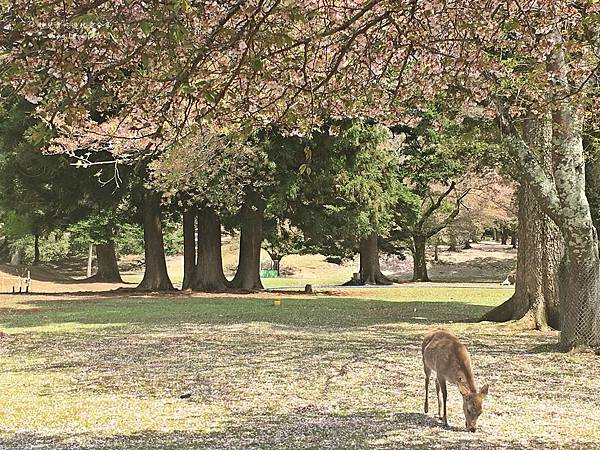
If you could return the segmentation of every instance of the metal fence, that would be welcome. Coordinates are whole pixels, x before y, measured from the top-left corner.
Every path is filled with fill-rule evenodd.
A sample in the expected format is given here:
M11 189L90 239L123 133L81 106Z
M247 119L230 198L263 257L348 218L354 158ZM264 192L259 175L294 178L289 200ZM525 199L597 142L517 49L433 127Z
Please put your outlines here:
M570 267L568 273L564 273L561 279L560 293L561 299L560 303L561 309L561 346L565 349L570 349L582 345L587 345L600 350L600 270L596 267L592 267L586 270Z

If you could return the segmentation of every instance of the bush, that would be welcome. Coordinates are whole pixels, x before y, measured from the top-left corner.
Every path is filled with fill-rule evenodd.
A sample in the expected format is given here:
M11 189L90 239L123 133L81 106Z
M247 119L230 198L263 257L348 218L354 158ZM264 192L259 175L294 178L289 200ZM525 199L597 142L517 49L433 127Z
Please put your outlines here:
M55 231L50 233L44 237L40 237L39 243L40 245L40 262L56 261L67 257L70 253L70 242L71 238L68 232ZM10 254L20 251L23 256L22 262L26 264L34 262L34 236L28 235L16 239L9 243Z

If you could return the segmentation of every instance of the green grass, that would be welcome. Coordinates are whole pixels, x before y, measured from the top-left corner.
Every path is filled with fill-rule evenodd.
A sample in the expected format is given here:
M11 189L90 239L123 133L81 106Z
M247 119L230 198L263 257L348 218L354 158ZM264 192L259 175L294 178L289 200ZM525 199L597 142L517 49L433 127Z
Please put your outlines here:
M394 322L414 322L425 323L475 320L491 307L498 304L509 296L512 290L493 289L410 287L394 288L339 289L334 292L340 297L306 296L288 296L276 293L266 297L245 296L240 298L230 297L199 297L195 298L175 297L165 299L149 298L112 298L80 300L46 299L31 300L24 303L32 311L18 314L8 308L5 320L0 319L0 325L12 333L55 328L62 332L67 332L71 326L78 331L82 326L123 326L168 327L183 323L206 324L228 324L254 322L264 322L295 326L355 327ZM273 307L273 297L284 296L282 307Z
M230 296L94 298L0 297L0 330L8 334L0 339L0 448L87 449L201 449L418 448L521 448L600 447L597 393L600 389L600 371L596 357L584 354L568 355L554 352L557 334L517 331L507 326L471 323L485 311L510 296L511 290L480 288L416 287L377 289L347 289L320 296L283 296L281 308L272 305L277 294ZM461 335L473 354L477 380L494 382L478 434L464 433L460 400L456 389L450 388L450 430L444 430L432 416L422 414L422 371L419 353L422 333L442 323ZM179 399L181 393L192 394L189 399Z

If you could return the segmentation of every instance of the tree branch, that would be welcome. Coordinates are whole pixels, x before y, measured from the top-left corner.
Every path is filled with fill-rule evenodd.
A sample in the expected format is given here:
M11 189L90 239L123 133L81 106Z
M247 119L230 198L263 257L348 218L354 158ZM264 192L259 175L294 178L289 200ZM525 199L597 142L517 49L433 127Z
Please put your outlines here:
M435 202L432 201L432 203L428 209L423 213L421 217L416 223L414 228L420 229L428 218L438 209L440 208L444 199L453 192L456 186L454 180L445 192L441 194Z

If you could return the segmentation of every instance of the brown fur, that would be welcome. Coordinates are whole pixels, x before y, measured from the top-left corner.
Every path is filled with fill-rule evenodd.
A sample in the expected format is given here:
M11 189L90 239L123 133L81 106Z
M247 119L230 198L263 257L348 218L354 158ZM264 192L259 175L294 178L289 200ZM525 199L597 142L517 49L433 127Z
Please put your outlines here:
M447 397L447 382L457 385L463 398L463 408L465 416L467 429L475 432L477 420L482 411L482 402L488 391L487 384L478 392L476 388L472 371L470 354L456 336L447 330L437 329L427 334L424 338L422 348L423 363L426 377L425 386L426 391L425 404L425 412L428 413L428 388L430 376L433 370L436 374L436 390L438 401L438 413L447 427L446 403ZM440 391L442 394L443 404L440 400ZM443 405L443 416L441 411Z

